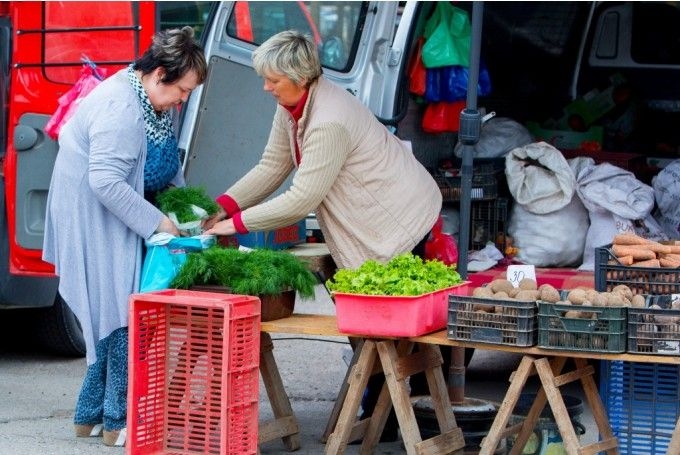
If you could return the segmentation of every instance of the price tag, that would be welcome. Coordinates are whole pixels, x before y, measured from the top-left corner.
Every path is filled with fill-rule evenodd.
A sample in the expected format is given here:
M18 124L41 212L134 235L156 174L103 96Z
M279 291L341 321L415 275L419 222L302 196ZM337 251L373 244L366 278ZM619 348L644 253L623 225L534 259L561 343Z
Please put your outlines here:
M511 282L515 288L519 287L520 281L525 278L536 280L535 269L534 265L509 265L506 272L506 276L507 280Z

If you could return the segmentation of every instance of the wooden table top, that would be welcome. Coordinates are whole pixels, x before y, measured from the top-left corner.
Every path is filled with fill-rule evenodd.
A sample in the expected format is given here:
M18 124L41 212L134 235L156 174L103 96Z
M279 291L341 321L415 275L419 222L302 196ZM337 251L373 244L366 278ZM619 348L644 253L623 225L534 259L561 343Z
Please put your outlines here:
M409 337L410 340L419 343L433 344L517 353L525 355L546 356L557 356L594 359L667 364L680 364L680 356L668 355L651 355L627 353L606 353L587 351L555 350L541 348L536 346L528 347L470 342L447 339L447 330L443 329L437 332L415 337ZM341 333L338 329L335 315L306 314L294 313L291 317L261 323L261 331L269 333L279 333L321 336L350 337L362 337L362 335ZM364 338L372 338L393 339L396 337L377 337L373 335L368 335Z

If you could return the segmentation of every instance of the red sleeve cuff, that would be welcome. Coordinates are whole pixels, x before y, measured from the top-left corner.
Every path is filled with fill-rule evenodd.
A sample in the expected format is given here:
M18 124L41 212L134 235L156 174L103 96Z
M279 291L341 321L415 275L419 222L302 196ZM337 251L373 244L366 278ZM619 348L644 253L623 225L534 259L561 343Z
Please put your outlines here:
M221 194L223 195L218 196L215 200L225 211L228 217L233 217L234 214L240 211L240 208L237 202L232 198L226 194Z
M234 226L236 229L237 233L242 234L248 234L249 230L247 229L243 223L242 218L242 212L239 211L233 215L232 219Z

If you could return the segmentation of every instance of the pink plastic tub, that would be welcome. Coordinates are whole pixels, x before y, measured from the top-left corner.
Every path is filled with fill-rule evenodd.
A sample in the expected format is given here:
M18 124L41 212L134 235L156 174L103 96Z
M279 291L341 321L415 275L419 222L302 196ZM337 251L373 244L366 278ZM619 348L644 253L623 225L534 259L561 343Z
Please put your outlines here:
M462 295L468 295L468 281L454 286L419 296L381 296L341 293L334 293L338 328L343 333L362 335L407 337L422 335L445 328L447 324L448 312L448 298L449 294Z

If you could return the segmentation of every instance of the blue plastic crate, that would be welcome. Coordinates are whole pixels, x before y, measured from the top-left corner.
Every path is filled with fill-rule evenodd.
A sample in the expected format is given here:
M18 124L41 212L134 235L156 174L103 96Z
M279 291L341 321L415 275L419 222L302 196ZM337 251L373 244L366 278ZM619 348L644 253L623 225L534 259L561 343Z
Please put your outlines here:
M287 249L297 244L306 242L306 231L305 220L302 220L297 223L289 226L270 231L265 231L253 232L246 234L238 234L221 238L219 243L225 246L230 246L235 247L242 246L250 248L263 248L277 250Z
M666 454L680 411L680 366L674 365L615 361L602 361L601 369L600 394L606 409L614 435L618 438L620 453L633 455Z

